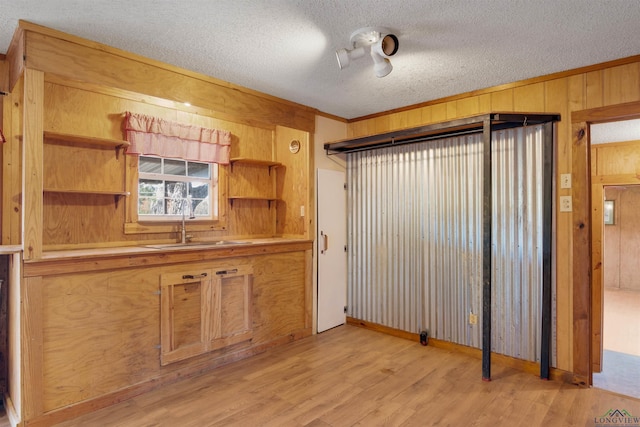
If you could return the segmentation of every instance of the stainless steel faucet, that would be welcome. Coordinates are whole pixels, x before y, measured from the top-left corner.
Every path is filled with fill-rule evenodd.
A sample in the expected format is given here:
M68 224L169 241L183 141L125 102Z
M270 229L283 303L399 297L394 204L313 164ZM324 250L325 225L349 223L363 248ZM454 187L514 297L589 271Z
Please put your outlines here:
M184 244L189 240L190 240L192 236L186 234L186 213L187 207L189 210L189 219L194 219L195 217L192 210L190 198L186 198L183 202L182 211L182 216L181 239L181 243Z

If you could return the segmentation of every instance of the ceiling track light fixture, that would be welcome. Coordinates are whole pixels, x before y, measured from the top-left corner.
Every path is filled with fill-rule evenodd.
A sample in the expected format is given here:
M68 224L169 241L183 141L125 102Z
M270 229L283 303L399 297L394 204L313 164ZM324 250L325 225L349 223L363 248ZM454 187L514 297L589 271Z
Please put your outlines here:
M382 27L365 27L352 32L350 40L353 49L340 49L335 52L340 70L348 67L351 61L359 58L365 55L368 51L374 62L374 72L377 77L383 77L389 74L393 68L389 58L397 53L399 45L397 36L391 33L389 29Z

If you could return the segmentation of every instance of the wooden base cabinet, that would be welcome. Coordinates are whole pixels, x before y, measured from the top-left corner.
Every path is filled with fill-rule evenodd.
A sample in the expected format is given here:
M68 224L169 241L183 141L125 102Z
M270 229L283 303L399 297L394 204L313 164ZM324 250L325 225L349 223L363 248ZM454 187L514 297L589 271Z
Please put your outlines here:
M251 303L253 275L252 267L248 264L219 268L205 269L161 274L161 364L164 365L252 339Z
M78 255L77 251L54 254L58 257L23 263L22 277L14 277L18 290L10 305L11 310L18 310L20 322L10 324L20 349L19 365L13 365L9 413L14 425L53 425L87 412L119 402L157 387L200 374L225 364L261 353L270 348L311 335L311 241L271 242L193 250L158 251L146 248L132 249L108 256L103 253Z

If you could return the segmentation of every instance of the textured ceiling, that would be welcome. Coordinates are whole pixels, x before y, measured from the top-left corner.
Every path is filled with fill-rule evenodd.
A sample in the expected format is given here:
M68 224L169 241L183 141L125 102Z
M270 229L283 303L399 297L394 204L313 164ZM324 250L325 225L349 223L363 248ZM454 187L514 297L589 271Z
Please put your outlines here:
M0 52L6 52L14 31L21 19L96 41L312 107L324 112L345 118L353 118L469 91L640 54L640 2L636 0L304 0L137 0L3 0L0 4ZM393 72L382 79L374 76L371 57L360 58L342 71L337 67L335 50L349 45L350 34L356 29L367 26L385 26L399 37L400 50L392 59Z

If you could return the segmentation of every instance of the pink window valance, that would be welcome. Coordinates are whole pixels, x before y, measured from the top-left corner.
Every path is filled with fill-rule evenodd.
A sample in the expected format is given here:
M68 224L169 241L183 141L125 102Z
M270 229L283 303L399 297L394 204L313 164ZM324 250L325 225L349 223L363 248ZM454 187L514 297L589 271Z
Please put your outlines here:
M194 125L183 124L141 114L126 112L124 125L126 138L130 145L127 149L127 154L138 155L150 155L211 163L228 164L231 140L231 132L207 128Z

